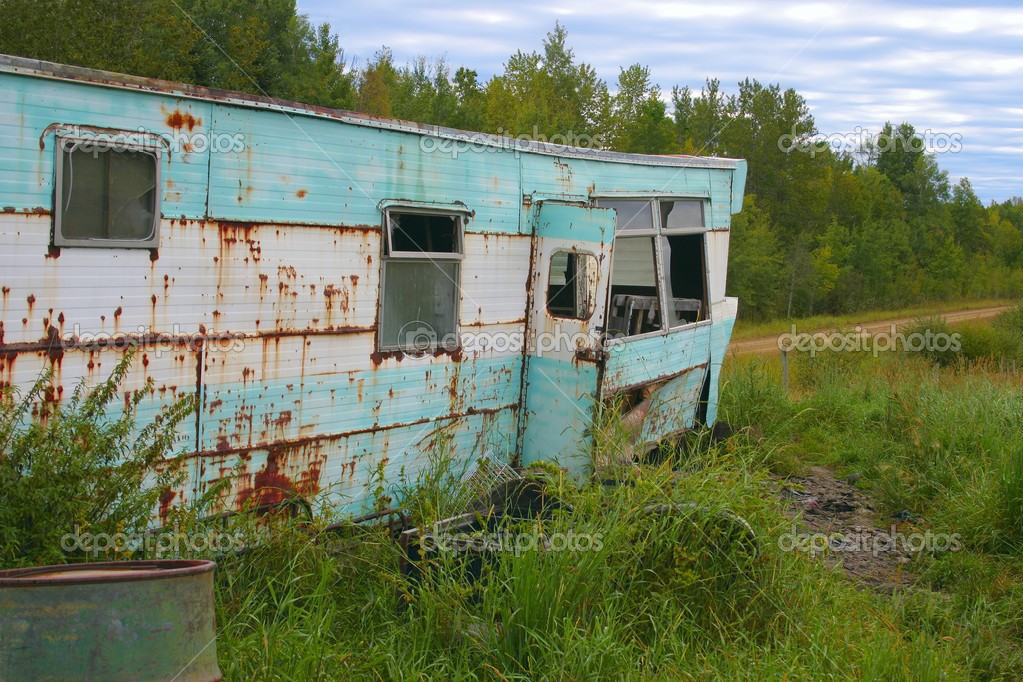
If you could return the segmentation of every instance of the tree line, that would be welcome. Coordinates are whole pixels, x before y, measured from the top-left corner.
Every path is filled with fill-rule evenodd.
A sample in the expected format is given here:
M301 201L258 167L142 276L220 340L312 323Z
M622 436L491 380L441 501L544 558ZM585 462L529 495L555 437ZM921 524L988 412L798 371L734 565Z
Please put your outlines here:
M348 58L330 24L315 24L297 11L295 0L1 0L0 52L59 62L247 92L414 121L506 135L571 142L625 152L715 155L748 159L749 167L744 210L734 218L729 267L729 294L741 297L740 316L756 319L903 306L924 301L1023 295L1023 199L984 206L966 178L953 185L910 122L886 123L877 134L840 149L822 140L805 99L793 89L746 79L727 92L717 79L708 79L699 92L675 86L668 94L652 81L649 68L638 63L621 69L614 84L599 78L592 66L577 59L560 24L545 36L541 50L511 54L500 73L483 81L477 70L422 55L400 65L385 46L361 66Z

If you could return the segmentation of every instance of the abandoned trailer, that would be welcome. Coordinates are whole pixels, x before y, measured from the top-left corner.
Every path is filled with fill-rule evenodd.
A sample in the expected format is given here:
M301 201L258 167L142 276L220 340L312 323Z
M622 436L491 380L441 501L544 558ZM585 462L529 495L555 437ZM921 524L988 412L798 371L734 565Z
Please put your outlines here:
M476 134L227 92L0 55L0 307L0 385L30 386L46 366L54 367L52 401L81 381L105 379L131 340L139 355L122 389L130 394L152 377L158 390L142 412L147 419L183 393L198 393L199 413L177 436L188 455L189 481L164 499L162 514L228 477L223 508L276 503L288 495L319 496L352 515L371 509L378 486L394 498L399 480L414 480L440 449L465 465L482 459L523 465L543 459L582 473L592 464L589 429L597 403L623 396L634 452L716 416L718 378L738 304L724 295L730 218L741 208L746 166L740 159L624 154Z

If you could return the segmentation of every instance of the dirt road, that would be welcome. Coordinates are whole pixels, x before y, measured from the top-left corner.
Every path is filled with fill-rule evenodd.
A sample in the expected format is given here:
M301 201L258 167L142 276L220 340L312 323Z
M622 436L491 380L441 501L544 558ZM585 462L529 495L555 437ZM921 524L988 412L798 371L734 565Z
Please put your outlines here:
M778 335L771 335L733 341L729 348L729 353L736 354L766 354L779 352ZM990 307L941 313L940 316L950 323L973 320L992 318L1009 309L1011 305ZM876 333L890 330L893 323L898 328L915 321L917 317L906 317L862 323L858 324L864 332ZM811 333L833 331L833 329L808 329L800 327L797 321L796 326L797 333ZM854 323L847 326L846 329L853 329L858 325Z

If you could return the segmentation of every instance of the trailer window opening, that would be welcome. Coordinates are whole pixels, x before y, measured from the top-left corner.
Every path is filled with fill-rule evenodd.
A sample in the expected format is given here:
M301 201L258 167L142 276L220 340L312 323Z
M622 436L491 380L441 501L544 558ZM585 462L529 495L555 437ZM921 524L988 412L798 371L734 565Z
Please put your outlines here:
M403 213L389 212L388 221L389 255L416 254L456 254L460 252L460 217L455 215L416 213Z
M662 229L666 230L703 228L705 224L704 211L704 202L700 200L679 200L661 202Z
M151 248L158 246L160 159L160 148L138 143L58 136L57 141L54 245L132 248Z
M691 233L693 234L667 235L661 237L661 249L664 265L666 291L668 300L673 303L669 308L669 326L675 327L697 322L706 316L705 256L704 233Z
M584 320L589 319L594 312L597 293L598 271L598 261L594 255L569 251L556 251L551 258L548 281L547 298L547 310L553 316Z
M610 299L610 314L608 318L607 337L614 338L642 334L661 329L654 241L652 237L616 237L612 261Z
M607 335L610 339L649 333L696 323L707 318L707 266L705 250L706 217L704 199L663 200L657 203L659 210L653 211L653 201L644 199L601 200L599 206L616 209L617 218L612 259Z
M381 276L379 349L412 352L424 352L442 349L452 350L458 347L458 316L460 263L462 256L462 215L392 209L385 211L385 233Z

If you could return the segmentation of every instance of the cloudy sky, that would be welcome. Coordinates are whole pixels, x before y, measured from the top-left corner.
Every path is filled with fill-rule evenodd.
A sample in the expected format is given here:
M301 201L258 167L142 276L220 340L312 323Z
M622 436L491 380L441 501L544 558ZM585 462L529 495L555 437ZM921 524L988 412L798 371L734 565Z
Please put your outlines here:
M1023 196L1023 6L1017 1L867 3L862 0L823 2L716 0L660 2L649 0L572 0L464 3L447 0L418 3L387 0L339 5L329 0L298 0L299 10L316 22L329 21L340 37L347 56L363 65L383 44L391 48L399 64L420 54L476 69L484 80L502 71L506 59L517 50L540 51L543 38L558 20L566 27L577 61L588 62L612 87L622 66L639 63L650 67L653 78L667 94L674 84L687 85L698 92L707 78L719 78L729 92L745 77L796 89L808 101L820 132L840 145L865 130L875 134L886 121L912 123L928 139L953 182L966 175L983 201Z

